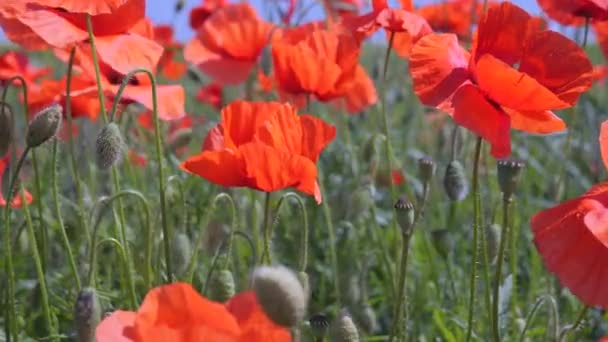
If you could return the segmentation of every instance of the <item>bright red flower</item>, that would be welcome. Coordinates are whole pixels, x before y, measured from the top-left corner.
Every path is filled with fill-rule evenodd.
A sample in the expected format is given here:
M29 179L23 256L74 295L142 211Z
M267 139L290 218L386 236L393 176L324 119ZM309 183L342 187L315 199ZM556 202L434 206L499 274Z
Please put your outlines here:
M26 2L34 3L53 8L60 8L68 12L75 13L84 13L92 15L107 14L113 13L126 4L129 0L89 0L85 1L77 0L29 0Z
M184 58L198 67L215 81L224 84L238 84L244 82L250 74L268 40L273 25L259 18L254 9L245 3L224 6L216 11L198 28L197 36L187 44L184 50Z
M46 68L39 69L32 66L29 62L29 58L25 54L14 51L8 51L0 55L0 81L5 81L15 76L19 76L23 77L28 87L37 82L41 78L50 74L51 70L52 69ZM14 85L21 85L20 81L16 81Z
M216 11L220 8L226 6L229 2L226 0L202 0L201 4L193 8L190 13L189 22L192 29L196 30Z
M226 305L209 301L196 292L189 284L181 283L176 283L152 289L146 296L138 312L117 311L103 320L96 330L97 342L153 342L158 341L185 342L208 341L243 342L287 342L292 340L289 330L278 326L270 321L263 312L252 292L244 292L233 297Z
M315 164L321 152L335 137L335 128L322 120L310 115L298 115L295 108L289 104L274 102L249 102L237 101L230 104L222 110L220 124L210 131L204 141L202 152L186 160L182 165L183 169L222 186L243 186L267 192L277 191L289 187L293 187L302 192L314 196L318 204L322 201L317 179L317 169Z
M597 20L599 21L608 20L608 0L537 0L538 4L548 17L564 25L573 25L577 26L583 24L587 18Z
M182 44L174 40L174 32L172 26L168 25L158 25L154 27L154 38L157 43L164 47L164 51L158 63L157 69L157 73L162 73L167 78L171 80L178 80L187 72L187 66L184 62L175 60L178 52L182 48Z
M476 3L478 8L475 12L477 19L481 14L481 10L483 6L483 2L479 1L465 0L451 0L439 3L429 4L418 8L416 12L427 20L432 29L437 32L446 33L452 33L457 35L461 39L470 39L471 26L473 23L473 7Z
M5 207L7 204L6 200L3 195L2 186L2 180L5 172L10 171L8 170L9 164L9 152L4 157L0 158L0 207ZM11 201L11 208L19 208L23 206L23 202L21 192L17 191ZM27 204L31 204L33 201L33 196L27 191L25 191L25 196Z
M53 47L64 49L70 48L76 45L88 45L88 35L86 23L86 13L79 11L94 12L103 12L92 16L92 21L98 54L102 61L121 73L125 74L136 68L143 68L154 70L162 52L162 47L153 41L151 37L147 37L141 29L145 25L145 0L106 1L106 10L113 9L106 13L103 8L84 8L90 5L105 3L101 1L86 1L86 5L81 1L53 1L53 3L63 3L63 7L50 6L46 0L30 0L26 1L6 0L0 7L0 25L4 30L7 37L12 41L28 49L46 49ZM68 11L77 8L77 12Z
M539 29L538 21L513 4L506 2L490 8L479 24L471 55L459 45L455 34L432 34L423 38L414 46L410 60L410 70L414 85L414 90L421 102L448 111L459 125L467 128L491 143L493 155L498 158L510 155L510 127L530 133L545 134L565 130L565 123L550 110L569 108L575 104L580 94L591 87L592 66L584 51L574 42L556 32Z
M353 114L359 113L363 111L368 107L374 105L378 99L376 89L372 80L367 74L363 66L359 65L356 70L355 77L351 84L342 98L335 100L335 104L339 107L343 107L348 113Z
M200 103L206 103L219 110L222 106L223 98L223 88L220 84L216 83L212 83L201 87L197 93L196 98Z

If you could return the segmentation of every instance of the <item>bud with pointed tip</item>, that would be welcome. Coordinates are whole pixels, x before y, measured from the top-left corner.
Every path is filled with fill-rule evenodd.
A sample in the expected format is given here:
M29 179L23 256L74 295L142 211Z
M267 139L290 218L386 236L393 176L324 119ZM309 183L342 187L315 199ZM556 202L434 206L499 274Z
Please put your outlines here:
M28 127L26 141L28 147L34 148L40 145L56 136L61 125L62 119L62 106L55 104L40 110L31 121Z
M468 185L464 169L461 163L456 160L452 160L448 165L444 177L444 186L450 200L455 201L461 201L467 196L468 192Z
M333 342L359 342L359 334L356 326L349 314L343 309L340 314L333 322L331 326L331 336Z
M521 171L525 165L522 161L515 160L504 159L497 162L497 167L498 179L499 185L505 199L510 200L512 195L515 191L521 177Z
M96 142L96 147L97 163L100 169L107 169L119 162L122 158L124 147L123 139L118 125L113 122L111 122L104 127L98 134Z
M409 235L413 229L415 218L415 208L413 204L408 200L404 198L400 198L395 204L394 206L397 217L397 221L401 229L403 235Z
M300 281L294 272L283 266L262 266L255 269L253 273L252 287L263 310L274 323L286 327L297 327L305 316L308 298Z
M4 156L8 151L10 145L12 141L13 133L13 117L12 112L9 106L5 104L0 104L0 157Z
M97 297L96 292L93 288L83 288L78 295L74 308L74 319L77 338L78 342L95 342L95 330L101 319L101 308Z

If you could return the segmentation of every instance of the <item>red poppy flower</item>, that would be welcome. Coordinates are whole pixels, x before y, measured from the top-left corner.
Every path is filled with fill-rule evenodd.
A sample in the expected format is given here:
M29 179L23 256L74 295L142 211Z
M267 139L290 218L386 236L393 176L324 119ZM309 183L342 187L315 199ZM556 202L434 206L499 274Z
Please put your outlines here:
M15 76L22 76L28 86L36 82L41 78L50 74L51 69L47 68L38 69L33 67L29 62L29 58L25 54L13 51L9 51L0 55L0 81L7 80ZM22 84L18 81L13 84L20 85Z
M212 83L201 87L197 93L196 98L200 103L206 103L219 110L222 106L223 98L223 89L221 85L217 83Z
M608 20L608 1L604 0L537 0L538 4L548 17L564 25L573 25L577 26L583 24L587 18L597 20L599 21Z
M184 59L196 65L213 79L222 84L238 84L244 82L252 71L257 60L268 40L273 25L258 17L254 9L246 3L224 6L211 15L198 29L196 37L187 44L184 50Z
M4 173L8 171L9 163L9 154L7 153L4 157L0 158L0 207L5 207L7 204L5 197L3 195L2 186L1 186ZM23 206L23 202L21 193L22 192L18 191L13 197L11 201L11 208L19 208ZM33 201L33 196L27 191L25 191L25 196L27 204L31 204Z
M128 154L131 164L141 167L145 167L147 164L147 159L145 155L136 151L132 149L130 149Z
M158 25L154 27L154 38L157 43L164 47L164 51L158 63L157 69L157 73L161 73L167 78L171 80L178 80L187 72L187 65L183 62L174 60L178 52L182 47L182 45L174 40L174 32L172 26L168 25Z
M317 170L315 164L321 152L335 137L335 128L321 120L310 115L298 115L294 107L289 104L274 102L251 102L237 101L230 104L222 110L220 124L211 130L205 139L201 153L186 160L182 165L183 169L222 186L243 186L267 192L276 191L291 186L304 193L315 196L317 203L321 203L321 195L317 181Z
M538 30L537 21L520 8L508 2L490 8L479 24L471 55L459 45L455 34L433 34L423 38L414 46L410 60L410 70L414 85L414 90L422 103L448 111L459 125L467 128L491 143L493 155L498 158L510 155L510 127L530 133L545 134L565 130L565 123L550 110L569 108L575 104L580 94L591 87L592 67L585 53L577 44L557 32Z
M150 342L161 341L184 342L208 341L243 342L283 342L291 341L291 335L289 330L278 326L270 321L263 312L252 292L244 292L233 297L226 305L209 301L196 292L189 284L181 283L176 283L152 289L146 296L138 312L117 311L103 320L96 330L96 337L98 342Z
M477 18L481 15L481 10L483 6L482 2L478 2L469 0L452 0L439 3L431 4L423 6L417 9L417 13L426 19L429 24L434 31L444 33L452 33L457 35L461 39L470 39L470 28L473 23L472 13L474 4L478 4L479 10L476 9Z
M329 101L344 96L354 79L357 71L360 48L359 42L353 37L347 34L340 33L335 30L324 30L316 28L314 24L298 28L282 30L273 40L272 49L272 57L275 77L280 91L293 95L313 95L321 101Z
M226 6L229 2L226 0L202 0L201 4L193 8L190 13L189 22L192 29L196 30L216 11L220 8Z
M359 65L356 70L355 77L350 86L342 98L335 100L335 104L339 107L343 107L350 114L360 113L368 107L374 105L378 99L376 89L373 82L363 67L364 66Z
M89 0L87 1L75 0L27 0L31 3L38 3L38 4L53 8L60 8L68 12L75 13L84 13L92 15L107 14L113 13L128 2L128 0Z
M75 45L88 45L88 36L85 12L72 12L68 9L79 8L91 12L99 11L104 13L92 15L92 20L97 49L100 59L114 69L125 74L134 69L139 68L154 69L162 53L162 47L153 41L151 37L142 35L141 25L145 25L145 0L134 0L106 1L107 9L112 8L111 12L105 13L103 8L84 8L104 3L99 1L81 1L57 0L52 3L64 3L63 7L49 6L47 0L29 0L26 5L25 1L8 0L0 6L0 25L4 30L7 37L12 41L28 49L69 48Z

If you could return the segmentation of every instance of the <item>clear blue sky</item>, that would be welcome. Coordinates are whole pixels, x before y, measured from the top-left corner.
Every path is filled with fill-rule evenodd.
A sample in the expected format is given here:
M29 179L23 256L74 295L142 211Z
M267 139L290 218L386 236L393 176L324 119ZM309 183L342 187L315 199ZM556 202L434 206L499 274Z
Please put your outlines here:
M173 11L175 0L147 0L147 15L155 23L173 24L176 30L176 35L179 40L184 41L193 36L193 32L188 25L188 14L191 8L199 4L202 0L187 0L184 10L179 16L175 17ZM267 12L268 4L278 1L285 4L288 0L252 0L248 2L252 4L258 9L258 13L264 17L268 17ZM535 0L513 0L512 2L520 6L532 14L539 14L540 11ZM311 13L311 19L321 18L322 14L321 5L316 5L314 10ZM439 0L414 0L415 5L421 5L437 1ZM298 0L306 3L319 2L318 0ZM0 41L5 40L4 36L0 29ZM396 7L397 0L389 0L389 3L393 3ZM369 3L369 0L362 1Z

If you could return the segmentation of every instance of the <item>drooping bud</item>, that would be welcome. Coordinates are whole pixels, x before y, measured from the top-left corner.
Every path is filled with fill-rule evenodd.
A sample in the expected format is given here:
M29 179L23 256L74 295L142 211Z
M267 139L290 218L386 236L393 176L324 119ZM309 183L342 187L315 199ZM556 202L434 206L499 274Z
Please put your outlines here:
M302 286L295 273L283 266L263 266L255 269L253 273L252 287L262 308L271 320L277 324L286 327L295 327L299 325L305 315L308 299Z
M418 160L419 172L422 183L427 184L430 182L435 172L436 167L435 163L431 157L423 157Z
M107 169L119 162L122 158L124 147L123 139L117 124L111 122L102 129L97 136L96 145L97 165L102 169Z
M402 235L409 235L412 231L415 219L415 208L413 204L408 200L404 198L399 198L394 206L397 218L397 221L401 229Z
M461 163L456 160L452 160L448 165L444 177L444 186L447 194L451 201L461 201L467 196L468 192L468 185L464 169Z
M4 156L8 152L13 136L13 118L11 110L9 106L5 104L0 104L0 157Z
M499 185L505 199L510 200L516 188L521 177L521 171L525 165L522 161L514 160L499 160L497 164L497 168L498 178Z
M217 271L213 274L210 280L211 282L209 288L209 298L215 301L221 302L225 302L235 295L235 284L232 272L226 269Z
M181 275L185 273L189 265L192 254L192 248L190 242L190 240L186 234L182 233L176 233L171 242L172 246L171 250L172 254L171 262L173 263L173 270L175 270L176 274Z
M59 130L62 120L62 108L59 104L54 104L38 112L29 124L27 132L26 142L28 147L34 148L55 137Z
M329 318L323 314L315 314L309 318L309 322L313 335L318 339L323 339L326 335L328 331L330 324Z
M331 336L333 342L359 342L359 334L356 326L349 314L343 309L340 314L333 322L331 326Z
M101 320L101 308L97 297L96 292L93 288L83 288L78 295L74 308L74 320L77 338L78 342L95 342L95 331L97 326Z
M493 262L496 257L497 256L500 242L500 233L501 227L497 224L491 224L486 226L485 232L486 242L486 248L489 262Z
M193 132L191 128L182 128L177 130L172 134L168 140L167 147L169 150L174 151L187 146L191 142L192 138L192 132Z

